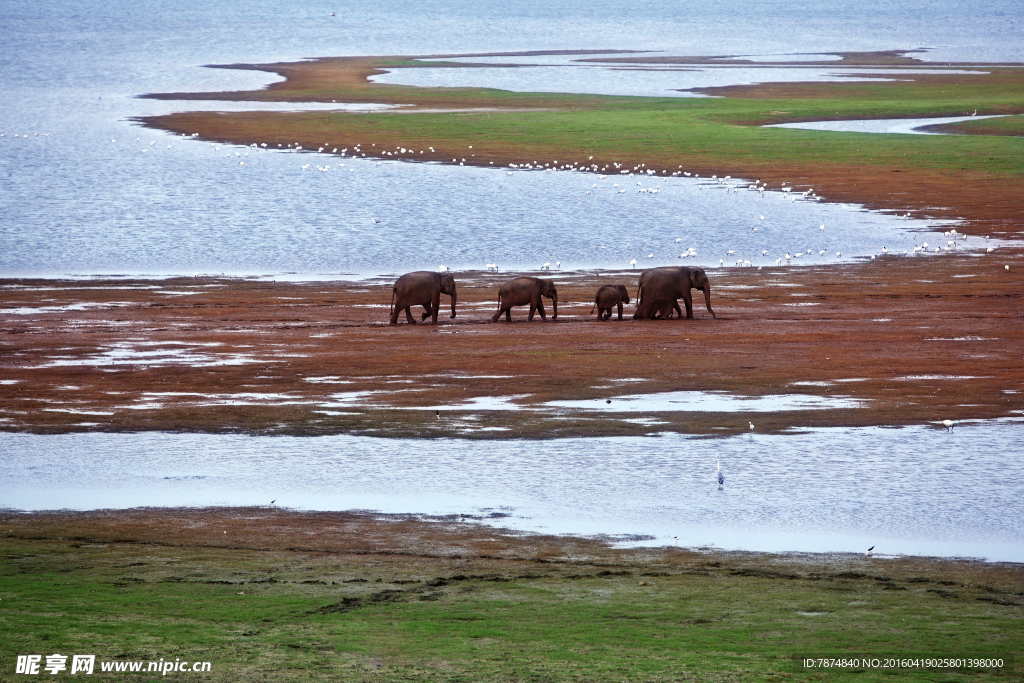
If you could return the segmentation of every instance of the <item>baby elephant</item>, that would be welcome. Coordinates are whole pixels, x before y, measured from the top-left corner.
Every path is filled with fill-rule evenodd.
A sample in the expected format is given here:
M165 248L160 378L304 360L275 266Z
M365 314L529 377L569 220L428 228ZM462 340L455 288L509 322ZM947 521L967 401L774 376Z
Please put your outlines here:
M633 318L639 320L657 320L655 319L667 320L672 317L674 311L679 318L684 317L676 299L663 298L659 299L648 300L638 306L634 314Z
M604 285L597 292L595 298L595 304L591 312L592 315L596 309L598 313L599 320L608 320L612 314L612 308L617 306L618 314L618 320L622 320L623 304L630 304L630 301L626 287L622 285Z

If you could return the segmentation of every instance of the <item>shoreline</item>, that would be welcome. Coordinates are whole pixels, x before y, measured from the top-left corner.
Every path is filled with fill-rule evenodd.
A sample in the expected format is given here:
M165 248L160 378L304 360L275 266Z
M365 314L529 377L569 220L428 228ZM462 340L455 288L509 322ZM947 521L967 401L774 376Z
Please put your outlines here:
M113 509L25 511L0 508L0 525L5 529L4 538L31 541L71 541L81 544L118 544L286 551L333 554L418 556L430 558L477 559L550 564L620 567L632 564L687 562L752 562L766 565L850 570L884 566L888 575L924 572L992 572L1014 578L1024 590L1024 562L957 556L893 555L844 552L756 551L672 545L621 547L630 540L598 535L541 533L501 527L499 518L488 524L484 515L457 514L440 516L414 513L386 513L364 510L308 511L271 506L175 506ZM210 538L208 529L217 525L235 529L226 540ZM306 545L296 545L295 529L305 529L304 536L317 538Z
M1018 114L1024 112L1024 100L1011 94L1024 80L1023 70L996 66L982 76L908 75L905 82L863 83L776 83L707 89L712 99L621 97L551 93L522 93L476 88L423 88L372 83L367 77L382 70L428 66L465 67L471 64L423 61L408 56L323 58L297 63L222 66L273 72L286 79L259 91L149 94L143 97L180 100L311 101L368 102L412 105L400 112L358 113L197 112L138 118L144 126L231 144L301 144L306 150L361 147L361 154L380 159L384 150L416 147L425 153L387 158L448 163L454 158L476 166L541 163L551 159L570 159L583 165L598 163L598 172L647 164L646 168L763 179L773 187L788 182L797 190L813 187L830 201L862 204L868 208L942 220L961 220L966 234L996 234L1007 239L1021 239L1024 210L1012 197L1024 193L1024 170L1015 151L1021 144L1017 136L957 136L955 141L874 140L812 131L760 129L767 124L836 119L906 118L960 114L975 99L991 102L982 114ZM844 64L919 66L925 63L891 52L844 56ZM960 105L941 88L954 88L965 104ZM589 130L585 140L566 132L579 129ZM632 132L619 138L623 125ZM485 108L491 111L452 112Z

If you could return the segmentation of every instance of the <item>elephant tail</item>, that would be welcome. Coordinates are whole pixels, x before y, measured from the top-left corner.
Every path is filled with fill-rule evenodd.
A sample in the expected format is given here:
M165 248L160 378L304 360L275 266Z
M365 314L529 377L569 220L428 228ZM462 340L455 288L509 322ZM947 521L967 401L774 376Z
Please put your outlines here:
M593 314L595 311L597 307L598 303L596 299L595 298L595 302L590 313L591 314Z
M394 288L393 287L392 293L392 297L389 312L389 316L394 314L394 305L396 293L396 289Z

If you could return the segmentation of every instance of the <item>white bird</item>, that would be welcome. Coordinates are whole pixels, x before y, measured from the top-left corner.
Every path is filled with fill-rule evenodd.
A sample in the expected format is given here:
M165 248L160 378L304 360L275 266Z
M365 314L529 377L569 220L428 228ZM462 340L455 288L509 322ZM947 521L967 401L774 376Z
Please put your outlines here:
M550 270L550 264L551 263L547 262L543 264L542 265L540 269L543 270Z
M630 263L631 267L631 268L635 268L637 261L636 263L636 259L631 259Z
M951 432L953 429L955 423L952 421L947 419L942 421L942 424L946 427L947 431Z
M872 552L875 546L873 545L867 550L866 555L867 556L872 556Z
M721 470L720 461L716 456L716 461L718 462L717 479L718 479L719 489L723 486L725 478Z
M448 272L449 268L448 267L444 265L439 265L438 268L439 272Z
M749 428L752 432L755 428L755 426L752 422L748 422Z

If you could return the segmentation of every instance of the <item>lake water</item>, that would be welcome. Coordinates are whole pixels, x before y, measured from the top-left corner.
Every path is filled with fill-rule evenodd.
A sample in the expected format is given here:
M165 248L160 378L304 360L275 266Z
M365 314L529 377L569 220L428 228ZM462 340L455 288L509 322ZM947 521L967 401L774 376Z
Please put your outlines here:
M278 78L270 74L202 68L204 64L258 63L337 55L444 54L537 50L651 50L680 55L742 55L779 61L777 68L753 70L623 70L552 57L534 58L535 69L466 69L472 86L503 74L530 88L546 78L568 91L675 95L689 87L791 77L803 62L828 52L928 48L921 56L933 62L1024 62L1023 18L1016 0L828 4L797 0L782 11L751 1L678 5L523 1L511 5L450 0L424 4L402 0L274 3L264 0L72 3L52 1L2 0L0 11L0 276L166 275L199 272L294 278L357 276L432 268L531 268L561 260L563 269L680 263L679 253L695 248L687 262L769 264L787 252L805 251L798 263L833 262L911 249L947 226L865 212L861 208L752 192L702 179L623 178L375 161L220 146L139 129L131 117L208 108L235 110L247 105L142 100L143 93L258 88ZM391 441L349 437L298 439L155 434L38 436L0 433L0 504L18 508L278 502L299 507L431 512L510 508L510 524L551 531L651 534L659 544L678 534L681 544L763 549L843 550L974 555L1022 560L1020 423L984 423L946 433L932 429L841 430L703 441L680 437L529 442ZM713 485L714 455L722 457L727 479L722 492ZM833 78L833 70L810 66L800 74Z
M783 435L750 434L712 440L672 434L645 438L604 438L542 441L395 440L348 436L306 438L165 434L82 434L51 436L0 433L0 488L3 506L24 509L84 509L163 505L265 505L275 499L280 506L319 510L357 509L438 514L508 514L494 522L515 528L555 533L648 535L652 545L678 544L775 551L864 551L873 544L879 554L957 555L1024 562L1024 479L1020 478L1019 448L1024 424L1019 420L957 425L952 433L933 427L822 429ZM726 479L721 491L717 486L716 468L719 460Z
M422 6L409 2L350 2L339 8L315 3L226 2L198 5L170 0L142 5L119 0L99 5L6 0L0 17L0 213L0 276L215 273L320 277L437 268L478 269L491 262L513 270L561 260L565 268L620 267L654 253L647 265L675 263L685 247L698 250L689 260L707 266L739 258L763 265L796 250L825 251L831 260L855 258L935 240L927 231L949 227L872 214L851 206L785 202L780 196L700 191L698 181L668 180L657 194L639 193L636 179L615 189L589 175L525 173L419 164L341 162L303 155L211 146L137 128L130 117L201 108L238 109L238 105L137 100L140 93L255 88L277 79L275 75L203 68L204 64L252 63L352 54L434 54L567 49L651 50L684 55L738 55L779 61L779 72L710 69L717 84L792 76L788 69L828 51L930 48L921 56L933 61L1024 61L1020 12L1015 2L848 4L826 8L804 1L770 13L757 3L633 7L616 3L523 2L504 8L454 0ZM690 87L688 72L626 71L593 65L580 68L568 56L516 59L557 65L559 89L574 90L599 81L608 92L653 92ZM543 74L541 68L481 70L480 79L489 74ZM442 70L480 85L474 70Z

